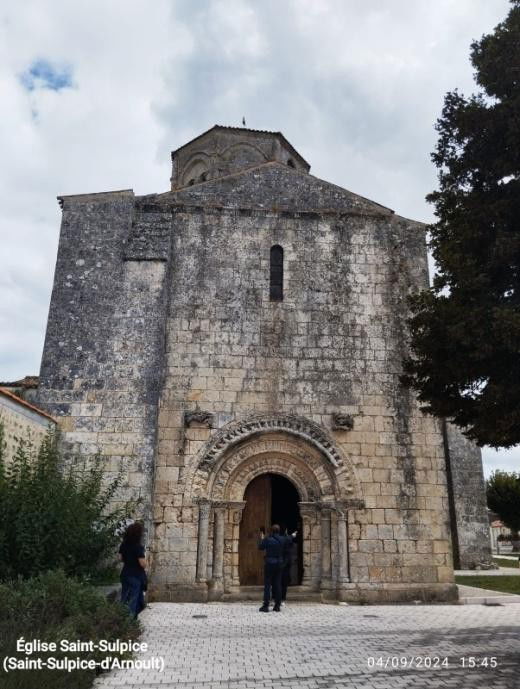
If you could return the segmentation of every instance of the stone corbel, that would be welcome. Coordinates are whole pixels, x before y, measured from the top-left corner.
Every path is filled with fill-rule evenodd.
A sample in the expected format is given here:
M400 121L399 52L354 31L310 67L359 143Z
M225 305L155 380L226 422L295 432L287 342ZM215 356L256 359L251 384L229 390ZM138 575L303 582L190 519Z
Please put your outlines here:
M184 416L184 427L189 428L192 423L197 423L202 425L206 425L209 429L213 427L214 418L214 414L210 412L198 409L191 411L185 411Z
M336 413L332 415L332 430L349 431L353 429L354 425L354 419L352 415L344 414L340 413Z

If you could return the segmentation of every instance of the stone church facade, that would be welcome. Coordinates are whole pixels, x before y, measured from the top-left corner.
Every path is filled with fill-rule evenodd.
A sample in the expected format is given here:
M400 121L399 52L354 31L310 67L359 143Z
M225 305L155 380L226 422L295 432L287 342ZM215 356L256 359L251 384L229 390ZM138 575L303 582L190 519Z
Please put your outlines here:
M293 594L349 601L453 600L453 552L465 567L490 557L480 454L454 429L420 412L413 394L399 383L406 350L407 294L428 284L424 225L396 215L389 209L310 175L308 164L280 133L216 126L172 153L171 191L138 197L131 190L60 197L63 213L59 248L37 399L61 424L64 446L73 458L102 456L108 478L124 472L119 500L140 498L139 510L147 526L151 595L158 600L212 600L246 596L261 582L261 564L256 551L258 528L277 520L298 531L292 574Z

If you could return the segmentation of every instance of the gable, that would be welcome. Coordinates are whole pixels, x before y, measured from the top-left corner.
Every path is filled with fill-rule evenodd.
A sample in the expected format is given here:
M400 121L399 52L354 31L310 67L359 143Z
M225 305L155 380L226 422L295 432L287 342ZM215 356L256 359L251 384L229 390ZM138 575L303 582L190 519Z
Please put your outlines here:
M202 205L220 205L228 207L247 207L263 209L310 211L332 210L382 215L392 215L393 211L377 203L330 183L276 162L269 162L216 180L212 180L155 196L154 200L166 203L180 203Z

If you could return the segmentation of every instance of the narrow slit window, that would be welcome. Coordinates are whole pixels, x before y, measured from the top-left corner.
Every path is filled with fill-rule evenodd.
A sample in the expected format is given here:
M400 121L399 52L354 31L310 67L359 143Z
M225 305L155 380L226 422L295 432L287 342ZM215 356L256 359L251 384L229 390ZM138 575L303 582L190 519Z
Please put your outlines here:
M270 249L270 301L283 301L283 247L276 245Z

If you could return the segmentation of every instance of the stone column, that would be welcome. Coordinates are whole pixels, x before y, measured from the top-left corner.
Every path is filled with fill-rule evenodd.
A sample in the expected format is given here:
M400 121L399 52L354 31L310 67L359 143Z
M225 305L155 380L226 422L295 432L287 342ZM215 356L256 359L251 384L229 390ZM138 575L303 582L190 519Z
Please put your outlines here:
M346 499L336 502L337 526L338 563L337 596L338 600L347 601L351 600L352 590L355 586L351 583L350 572L348 525L348 510L361 509L365 507L363 499Z
M214 506L214 525L213 548L212 578L210 583L209 600L220 600L224 591L224 527L226 506L218 504Z
M202 499L198 501L199 513L198 535L197 558L197 562L196 579L198 583L207 583L207 566L209 519L211 504L209 500Z
M230 511L232 523L231 559L231 580L229 590L237 592L239 589L240 584L239 573L239 546L240 524L242 516L246 503L242 501L243 502L229 502L227 505ZM228 590L228 584L226 579L226 593Z
M299 502L298 504L302 521L302 550L303 572L302 585L311 587L314 583L312 573L313 533L313 527L316 523L317 509L317 504L313 502Z
M348 545L347 528L347 511L343 506L339 505L337 508L337 527L338 549L338 589L339 591L344 583L349 583Z
M328 591L332 588L331 565L331 519L332 507L324 504L321 507L321 591Z

